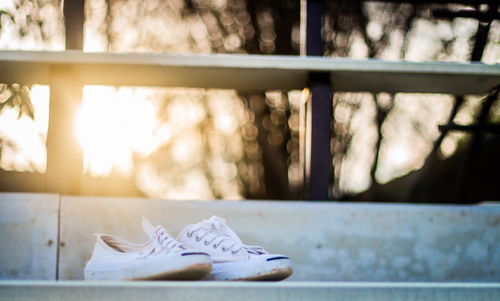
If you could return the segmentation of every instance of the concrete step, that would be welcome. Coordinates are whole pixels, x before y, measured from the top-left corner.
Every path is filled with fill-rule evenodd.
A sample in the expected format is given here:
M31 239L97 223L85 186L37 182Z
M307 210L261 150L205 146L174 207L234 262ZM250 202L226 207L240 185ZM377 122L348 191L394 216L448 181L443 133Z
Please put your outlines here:
M292 259L294 274L287 280L296 281L351 282L420 282L431 283L452 282L481 283L500 282L500 203L469 206L395 204L367 204L324 202L247 201L243 202L210 201L204 202L185 201L181 202L151 199L79 197L50 194L0 194L0 280L83 280L83 268L90 257L95 243L94 233L110 233L134 242L144 242L147 238L140 226L142 216L146 217L154 224L161 224L175 237L185 226L216 215L223 217L244 242L253 245L260 245L270 252L288 255Z
M467 300L496 301L500 300L500 283L440 283L380 282L293 282L289 281L279 282L143 282L104 282L68 281L0 281L0 300L105 300L109 301L116 300L124 301L129 300L167 301L172 300L200 300L204 301L219 300L290 300L327 300L331 301L342 300L402 301L407 300L451 300L456 301Z

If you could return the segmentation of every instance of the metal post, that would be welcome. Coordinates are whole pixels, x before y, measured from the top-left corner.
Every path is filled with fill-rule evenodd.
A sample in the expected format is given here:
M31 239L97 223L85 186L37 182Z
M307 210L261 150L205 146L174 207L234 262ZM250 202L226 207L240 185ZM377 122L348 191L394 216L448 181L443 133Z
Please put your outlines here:
M458 185L455 190L455 201L459 203L470 203L479 202L480 200L470 199L471 186L474 178L477 174L477 168L481 146L483 142L483 132L489 128L487 124L487 116L492 105L498 94L498 90L488 96L484 102L480 116L478 116L476 126L458 127L452 122L464 100L464 95L459 95L455 96L455 104L449 118L447 126L441 127L441 132L440 137L436 141L432 153L434 158L444 138L450 129L472 130L472 137L467 159L463 164L458 177ZM471 62L478 62L481 60L487 43L492 21L500 19L498 9L499 5L498 1L483 1L488 3L488 9L484 12L480 11L478 7L476 10L469 10L451 11L447 9L437 9L433 11L433 15L438 18L445 18L451 20L458 17L478 19L478 23L472 51L470 55Z
M65 22L66 49L83 50L83 36L84 14L84 0L64 0L63 6L63 10Z
M311 200L328 200L331 175L331 153L330 148L331 132L332 110L332 94L331 83L329 73L311 73L309 76L309 84L310 96L306 105L301 108L307 112L301 115L306 117L305 127L306 125L305 134L304 145L301 145L304 165L304 184L305 198ZM301 19L302 55L313 56L323 56L322 29L322 16L324 9L324 5L323 1L302 0L301 9Z

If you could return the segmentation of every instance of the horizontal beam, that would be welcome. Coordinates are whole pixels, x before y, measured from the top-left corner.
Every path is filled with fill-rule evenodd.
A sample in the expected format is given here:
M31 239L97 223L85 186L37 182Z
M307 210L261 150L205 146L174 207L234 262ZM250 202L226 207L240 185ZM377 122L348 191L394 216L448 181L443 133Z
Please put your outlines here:
M440 300L469 301L476 300L487 301L500 300L500 284L495 283L368 283L308 282L283 282L279 283L245 282L117 282L94 282L72 281L54 282L44 281L0 281L0 300L104 300L108 301L117 300L159 300L163 301L174 300L201 300L205 301L218 300L325 300L333 301L338 300L388 300L392 301L415 300Z
M0 191L3 192L44 192L46 191L45 187L46 175L41 173L35 172L30 172L8 171L0 169Z
M183 87L234 89L242 91L260 91L278 89L288 90L305 88L309 72L323 72L330 73L334 90L339 91L448 93L453 94L483 94L500 83L500 64L491 65L476 63L412 62L372 60L357 60L345 58L244 55L191 55L126 53L86 53L78 51L52 52L0 51L0 82L5 83L36 84L48 84L52 67L64 65L70 66L76 79L87 85Z

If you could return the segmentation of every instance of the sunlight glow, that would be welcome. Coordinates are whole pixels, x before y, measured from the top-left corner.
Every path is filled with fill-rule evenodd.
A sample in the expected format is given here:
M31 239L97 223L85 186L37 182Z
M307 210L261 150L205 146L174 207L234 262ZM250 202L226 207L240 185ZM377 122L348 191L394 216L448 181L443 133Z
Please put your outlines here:
M114 170L122 174L129 175L133 172L133 153L146 155L153 151L155 147L153 140L153 132L156 125L155 108L151 103L137 96L134 88L123 88L117 89L113 87L95 86L85 86L83 96L83 102L77 117L77 135L84 152L84 171L97 176L105 176Z
M34 110L34 120L23 114L19 119L19 108L4 107L0 115L0 151L1 149L0 164L1 168L7 170L38 172L42 173L46 171L46 142L48 126L49 110L49 86L33 85L30 90L31 98Z
M410 160L410 152L408 148L405 145L401 144L397 144L395 145L394 145L388 149L388 156L392 162L393 165L398 167L403 166Z

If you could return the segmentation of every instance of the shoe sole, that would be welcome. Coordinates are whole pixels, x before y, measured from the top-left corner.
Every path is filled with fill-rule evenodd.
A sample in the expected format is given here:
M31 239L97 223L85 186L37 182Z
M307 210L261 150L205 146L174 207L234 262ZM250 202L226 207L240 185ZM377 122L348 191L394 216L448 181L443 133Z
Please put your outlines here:
M223 281L279 281L285 279L294 273L288 258L284 260L278 259L280 260L273 260L272 263L268 260L263 262L240 262L213 264L214 269L207 279L208 280Z
M287 268L289 269L275 269L265 273L254 275L247 277L230 280L233 281L280 281L285 279L289 277L293 273L293 269L291 268Z
M168 265L163 265L165 258L157 258L143 265L124 267L117 266L111 267L103 267L96 264L92 267L88 267L89 262L84 272L85 276L85 280L146 280L198 280L208 276L212 269L211 261L209 255L193 254L187 254L191 256L184 256L176 259L170 264L171 268L168 268ZM99 266L96 269L95 265Z
M186 267L182 269L167 272L149 276L141 278L127 279L128 280L138 281L145 280L181 280L179 281L188 280L199 280L204 278L210 273L212 268L211 264L207 263L202 263Z

